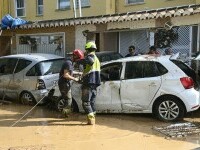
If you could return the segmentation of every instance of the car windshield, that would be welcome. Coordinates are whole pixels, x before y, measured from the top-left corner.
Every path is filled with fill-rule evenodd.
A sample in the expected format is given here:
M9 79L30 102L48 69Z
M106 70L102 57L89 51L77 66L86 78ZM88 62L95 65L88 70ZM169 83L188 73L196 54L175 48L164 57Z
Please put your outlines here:
M115 60L119 59L123 57L121 54L117 53L98 53L100 54L96 53L97 56L100 62L104 62L108 61Z

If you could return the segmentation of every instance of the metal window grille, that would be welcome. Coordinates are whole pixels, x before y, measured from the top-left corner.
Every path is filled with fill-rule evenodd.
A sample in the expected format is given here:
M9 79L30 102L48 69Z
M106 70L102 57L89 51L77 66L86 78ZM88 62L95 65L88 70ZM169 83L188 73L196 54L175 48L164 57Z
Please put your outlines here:
M184 27L179 27L178 32L178 37L172 44L171 42L171 46L172 48L174 53L177 53L178 52L183 55L188 56L189 56L190 48L190 26L182 26Z
M146 54L144 53L148 52L149 47L149 43L146 30L139 30L137 31L132 31L124 32L120 32L120 53L124 56L129 52L128 49L128 48L130 45L134 45L136 49L136 53L137 52L141 54Z

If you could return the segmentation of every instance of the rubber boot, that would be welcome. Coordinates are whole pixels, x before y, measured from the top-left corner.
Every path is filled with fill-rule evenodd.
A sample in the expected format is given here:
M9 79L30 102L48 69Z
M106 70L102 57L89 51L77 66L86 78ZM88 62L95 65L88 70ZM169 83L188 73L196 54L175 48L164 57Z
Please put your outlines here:
M68 107L64 107L66 108L63 108L62 113L65 117L70 117L68 116L72 113L72 109Z
M93 113L96 118L96 112L97 111L93 112Z
M87 124L90 125L95 125L95 117L93 113L91 113L87 115Z

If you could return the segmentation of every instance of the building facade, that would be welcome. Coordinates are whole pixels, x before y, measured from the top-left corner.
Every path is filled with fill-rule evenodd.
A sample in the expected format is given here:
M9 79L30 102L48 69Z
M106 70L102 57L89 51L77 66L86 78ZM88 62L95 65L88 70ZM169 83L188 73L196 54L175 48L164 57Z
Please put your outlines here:
M2 31L0 30L0 52L1 50L0 55L6 55L11 53L10 49L11 51L10 37L8 36L1 36L2 35ZM0 18L4 18L2 17L9 13L10 9L9 1L7 0L1 0L0 3Z
M2 49L6 49L6 52L13 53L22 53L37 52L54 53L62 56L76 48L84 49L85 40L95 40L99 51L117 51L124 55L127 53L128 46L135 45L137 50L141 53L144 53L148 51L148 47L155 44L155 33L157 33L159 29L173 29L176 35L178 31L178 37L186 37L187 41L182 38L176 38L171 41L170 46L174 46L175 52L183 49L187 54L192 52L195 49L199 49L199 40L198 42L199 31L198 24L200 24L199 13L199 8L200 0L165 0L152 3L152 0L101 0L101 3L97 0L38 0L30 1L26 0L13 0L8 3L6 8L3 8L3 12L8 12L11 16L21 18L30 21L30 23L25 25L21 25L13 29L2 30L1 39L9 39L2 43L9 43L7 48L1 46L0 49L1 49L0 55L6 55L2 51ZM180 45L185 45L184 49L179 46ZM86 36L84 36L85 31L88 31ZM195 33L196 38L192 39Z

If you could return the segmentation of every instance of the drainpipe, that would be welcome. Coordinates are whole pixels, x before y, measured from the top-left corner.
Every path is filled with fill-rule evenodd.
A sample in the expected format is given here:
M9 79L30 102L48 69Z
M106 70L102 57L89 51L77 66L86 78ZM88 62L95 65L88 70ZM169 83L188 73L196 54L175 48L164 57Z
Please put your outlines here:
M200 48L200 34L199 36L200 32L200 24L198 24L197 28L198 26L197 31L197 52L199 52Z
M120 34L122 32L118 32L118 52L121 53L121 44L120 41L121 43Z
M77 17L76 12L76 0L73 0L74 12L74 18L76 18Z
M8 1L8 9L10 15L11 13L11 1Z
M192 28L194 27L190 26L189 31L189 58L191 58L192 54L191 56L192 50ZM191 65L191 61L189 61L190 66Z
M197 31L197 52L199 52L200 50L200 24L198 24L197 28L198 26ZM198 70L199 68L198 69L199 64L199 60L198 62L197 60L196 71L198 74Z
M80 17L82 17L82 13L81 6L81 0L79 0L79 11Z

